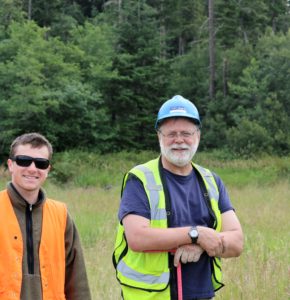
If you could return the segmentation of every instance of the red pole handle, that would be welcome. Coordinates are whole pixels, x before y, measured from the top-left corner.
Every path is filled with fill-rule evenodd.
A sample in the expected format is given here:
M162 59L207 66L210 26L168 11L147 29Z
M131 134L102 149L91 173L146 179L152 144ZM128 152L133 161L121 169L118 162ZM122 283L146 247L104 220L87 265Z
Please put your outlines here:
M177 268L177 280L178 296L178 300L183 300L182 282L182 275L181 264L179 261Z

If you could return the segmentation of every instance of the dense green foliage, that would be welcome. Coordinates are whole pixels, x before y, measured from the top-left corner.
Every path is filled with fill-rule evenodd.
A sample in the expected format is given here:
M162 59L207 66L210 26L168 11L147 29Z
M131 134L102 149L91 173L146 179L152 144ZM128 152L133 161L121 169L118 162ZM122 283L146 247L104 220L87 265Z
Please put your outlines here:
M100 154L96 153L72 150L60 153L56 153L52 165L52 171L49 176L51 181L60 185L66 184L76 187L88 188L91 187L98 187L106 189L110 189L113 187L120 186L124 175L133 167L137 165L158 157L158 152L147 151L135 152L121 152L109 154ZM257 158L247 159L235 159L226 155L220 151L215 151L211 152L200 152L195 155L194 162L209 168L213 171L220 175L223 180L228 184L239 187L244 187L250 184L263 185L273 184L282 179L290 180L290 157L285 157L265 156Z
M180 94L194 102L199 109L203 119L203 140L201 147L205 149L222 148L236 155L249 156L263 153L288 154L290 149L289 123L290 119L289 95L290 91L290 62L289 0L232 1L216 0L214 5L215 59L215 84L214 97L209 97L209 52L208 3L203 1L183 0L155 1L149 0L87 1L83 0L65 1L56 0L40 1L0 0L0 157L7 156L9 144L19 134L31 131L41 132L51 140L56 150L65 151L78 148L104 153L125 150L157 150L157 145L153 128L156 115L161 103L176 94Z
M51 183L61 187L65 186L68 187L83 188L87 189L96 187L106 190L118 187L119 191L122 183L123 177L132 167L158 157L159 153L151 151L134 151L129 152L125 151L116 153L106 154L95 153L87 151L72 150L54 154L52 165L47 184ZM266 186L275 184L281 180L290 181L290 157L266 156L247 159L242 159L230 157L223 152L219 151L213 151L211 152L198 152L194 158L194 162L211 169L214 172L218 174L227 185L238 187L245 187L249 185ZM0 164L0 183L4 186L10 179L8 169Z

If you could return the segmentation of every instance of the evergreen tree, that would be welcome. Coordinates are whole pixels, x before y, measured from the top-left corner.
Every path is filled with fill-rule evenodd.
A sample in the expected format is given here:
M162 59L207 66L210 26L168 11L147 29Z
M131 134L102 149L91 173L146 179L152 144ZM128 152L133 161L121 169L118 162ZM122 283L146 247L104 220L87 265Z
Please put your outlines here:
M135 1L129 0L123 2L123 6L121 14L122 18L121 22L117 21L118 25L117 31L118 35L117 48L113 66L119 76L111 82L106 93L107 97L106 103L111 113L111 122L112 126L116 132L116 142L119 149L131 147L137 149L152 148L156 143L156 139L154 136L154 124L156 115L160 102L160 98L164 96L166 84L166 62L159 58L162 52L155 11L143 1Z
M230 0L218 0L216 4L217 23L218 27L217 38L221 40L222 45L229 46L229 47L233 46L238 39L242 40L245 44L250 43L255 43L259 37L263 34L265 29L267 26L267 14L268 8L264 0L253 1L249 0L240 1Z
M40 1L0 0L0 155L15 136L25 131L40 131L48 136L60 150L78 147L94 148L100 151L116 151L122 149L158 149L153 128L157 111L163 101L178 93L194 102L200 110L204 130L202 147L209 149L227 147L243 155L249 155L253 152L275 152L279 154L289 154L290 146L288 125L290 116L289 89L289 25L289 1L279 0L236 1L215 0L214 12L215 60L214 82L215 101L209 101L209 56L208 1L176 0L64 0Z
M238 84L233 84L230 88L234 105L231 113L231 117L234 122L233 126L228 133L228 144L236 151L246 154L250 151L255 153L264 152L282 154L288 153L290 149L289 120L290 122L289 97L285 96L290 92L288 83L289 79L289 61L290 57L289 48L290 35L274 35L272 32L260 39L256 45L255 58L252 59L250 65L245 68L239 80ZM255 134L248 130L252 125L257 130ZM262 144L261 140L261 136L267 136ZM242 146L242 142L247 140L249 141Z
M288 0L270 0L266 1L268 9L267 10L267 16L268 24L272 29L272 31L276 33L279 32L287 33L288 29L289 29L290 15L289 16L290 8L290 4Z
M11 23L14 22L22 22L24 19L25 15L22 10L22 5L21 0L0 0L0 29L1 37L5 35L6 31Z
M207 37L208 33L206 21L207 21L206 8L203 1L179 0L170 0L166 1L148 1L150 5L158 10L158 19L164 27L165 36L169 56L182 55L189 51L194 43L199 42L200 39L205 36Z

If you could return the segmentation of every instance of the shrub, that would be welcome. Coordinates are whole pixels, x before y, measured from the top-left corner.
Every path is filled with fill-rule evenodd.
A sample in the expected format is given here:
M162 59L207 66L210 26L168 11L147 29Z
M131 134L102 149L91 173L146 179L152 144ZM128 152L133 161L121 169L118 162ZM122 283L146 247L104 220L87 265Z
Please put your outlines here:
M265 153L271 153L272 149L272 140L270 135L267 130L254 121L250 121L246 119L242 119L242 120L237 127L230 128L227 132L226 137L227 135L227 143L230 151L234 152L243 157L250 157L258 155Z

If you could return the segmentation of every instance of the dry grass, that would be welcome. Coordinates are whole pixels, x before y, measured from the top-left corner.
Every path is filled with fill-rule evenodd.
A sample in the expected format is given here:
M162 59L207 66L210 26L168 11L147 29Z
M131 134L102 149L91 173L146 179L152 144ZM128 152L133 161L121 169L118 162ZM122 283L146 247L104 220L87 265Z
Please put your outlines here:
M290 299L289 273L290 269L290 238L289 217L290 207L289 194L290 190L289 183L285 181L271 186L249 186L241 188L229 187L229 192L244 229L245 239L245 248L242 256L234 259L224 260L223 264L225 288L218 292L216 299L231 300L262 300L267 299L271 300ZM54 186L49 186L49 194L55 194L57 198L66 201L80 231L84 245L90 283L94 300L115 300L120 299L120 290L116 280L111 260L117 223L117 215L119 199L119 188L114 188L110 190L97 189L61 189Z
M241 257L236 259L223 260L224 278L226 287L217 293L216 299L235 300L262 300L267 299L271 300L290 299L290 235L289 216L290 208L289 193L290 191L289 182L278 182L273 186L250 186L240 189L230 188L230 193L243 227L245 238L245 246L244 251Z
M289 197L290 191L289 180L266 184L250 184L242 187L228 184L229 193L243 227L245 238L245 248L241 257L233 259L223 260L224 282L226 286L217 293L216 300L273 300L290 299L290 225L289 221L290 203ZM120 194L120 186L114 186L106 190L99 187L87 188L77 188L66 185L61 187L48 183L45 187L50 197L66 202L79 230L83 244L93 300L120 300L120 289L116 280L111 258L113 250L117 224L117 214ZM8 179L8 174L3 172L0 167L0 183L1 189L5 187L5 183Z
M93 300L116 300L121 299L120 294L120 289L115 277L115 271L112 262L112 255L117 225L117 215L120 190L118 186L108 190L100 188L91 188L85 189L81 188L65 189L50 185L45 188L50 196L65 201L68 205L69 210L75 221L82 239L84 249L89 280Z

